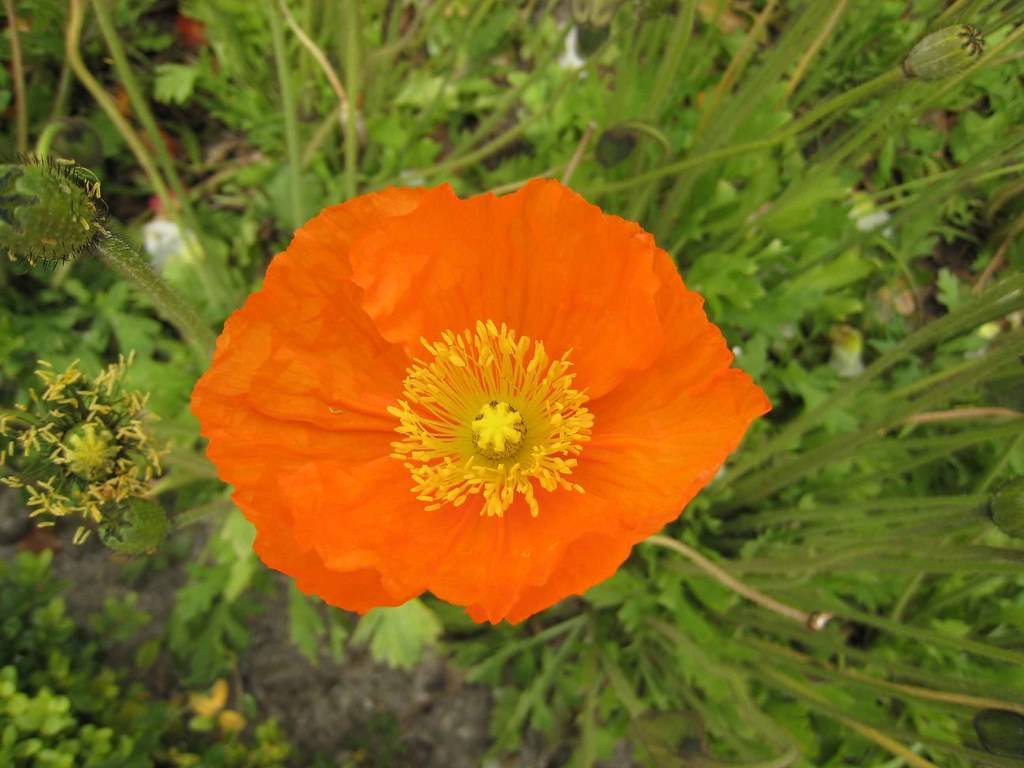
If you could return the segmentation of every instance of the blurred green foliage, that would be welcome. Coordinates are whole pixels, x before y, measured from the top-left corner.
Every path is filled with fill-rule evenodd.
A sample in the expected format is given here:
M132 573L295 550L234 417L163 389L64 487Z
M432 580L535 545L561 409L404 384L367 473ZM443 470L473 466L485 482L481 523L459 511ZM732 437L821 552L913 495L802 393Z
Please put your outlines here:
M134 600L108 601L104 611L93 618L91 632L77 626L66 614L60 585L50 574L51 554L34 555L23 551L9 561L0 561L0 712L0 765L22 768L141 768L156 766L228 768L275 768L284 764L290 749L272 720L255 726L253 736L207 739L184 726L178 705L152 699L139 682L128 682L126 671L108 665L103 647L126 642L149 620L148 614L134 607Z

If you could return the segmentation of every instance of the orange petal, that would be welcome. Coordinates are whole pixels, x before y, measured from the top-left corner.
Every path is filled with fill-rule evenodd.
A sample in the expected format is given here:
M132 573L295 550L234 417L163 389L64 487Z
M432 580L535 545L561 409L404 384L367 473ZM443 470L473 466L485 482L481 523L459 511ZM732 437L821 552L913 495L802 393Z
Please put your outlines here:
M473 621L497 623L502 617L511 623L518 623L571 595L580 595L593 586L611 577L628 557L632 548L632 543L627 537L602 533L588 533L566 546L549 578L542 583L527 586L513 605L501 614L496 614L484 605L472 605L467 610Z
M542 341L556 358L571 348L578 384L597 396L610 390L630 373L647 367L659 354L664 340L654 297L660 283L654 271L654 239L635 224L604 213L558 182L537 180L508 196L483 195L460 201L447 186L428 191L418 207L358 241L352 251L353 281L364 289L363 305L384 338L403 345L410 355L420 355L419 339L435 340L447 329L458 332L472 328L479 319L504 323L519 333Z
M634 540L648 536L678 516L695 494L712 480L730 452L736 448L752 421L770 410L770 404L762 390L744 372L729 367L733 358L718 328L705 317L702 297L686 289L666 254L662 253L658 270L664 282L658 300L669 343L660 359L648 370L629 379L608 395L589 404L595 419L591 442L584 447L576 480L590 492L621 506L630 516L622 522L634 530Z
M397 592L385 588L379 572L371 568L342 569L328 568L315 551L303 549L294 541L292 530L271 516L257 525L258 532L254 544L254 550L265 564L290 576L302 592L318 596L329 604L348 610L364 613L376 607L400 605L418 593L412 592Z
M617 530L622 514L600 498L563 491L539 491L541 515L532 519L524 502L514 503L503 518L481 516L478 508L448 506L428 512L407 488L411 484L405 468L389 457L357 465L333 460L315 460L280 474L279 495L292 518L299 546L314 548L326 566L343 570L370 569L380 571L384 587L394 593L411 594L426 590L451 603L478 606L493 623L500 620L536 586L547 585L564 566L566 548L593 530L606 535ZM546 591L561 598L584 589L589 583L559 577ZM628 554L630 542L614 551L619 563ZM578 575L588 572L587 566L574 570Z
M248 408L272 418L307 423L325 430L393 429L393 420L384 412L400 391L407 360L402 350L383 339L360 307L360 290L349 281L348 249L354 237L415 206L421 195L417 190L390 189L327 209L297 231L288 249L272 260L262 289L256 292L227 320L210 368L198 382L193 395L193 409L203 426L220 418L217 411L224 407ZM220 396L221 401L206 408L207 398Z
M263 286L226 323L210 368L194 388L192 406L221 479L236 486L235 501L258 530L254 548L265 563L294 577L300 589L318 594L330 603L365 612L376 605L397 605L414 595L386 589L377 570L362 568L331 568L300 537L278 490L281 476L320 455L357 463L389 454L395 420L384 411L400 395L407 359L402 349L382 339L360 306L360 290L349 281L348 249L355 237L418 204L421 191L390 189L329 208L297 231L289 248L273 260Z

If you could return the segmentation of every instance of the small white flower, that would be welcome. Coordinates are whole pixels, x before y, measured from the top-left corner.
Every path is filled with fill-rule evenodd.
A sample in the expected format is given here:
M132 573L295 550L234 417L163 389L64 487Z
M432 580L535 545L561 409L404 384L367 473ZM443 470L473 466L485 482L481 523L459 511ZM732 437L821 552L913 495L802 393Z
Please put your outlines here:
M189 260L193 257L198 244L194 235L186 230L182 230L178 224L168 219L158 217L143 226L143 242L145 251L149 254L155 267L160 270L171 258L181 258Z
M875 211L855 218L855 224L858 230L864 232L869 232L884 227L891 218L890 214L886 211Z
M864 371L863 356L863 335L859 330L848 325L838 325L831 330L830 335L832 343L830 365L838 374L842 378L854 378L858 376Z
M578 28L573 24L565 38L565 46L558 60L558 66L563 69L574 70L579 70L585 66L585 60L580 56L578 46Z
M886 226L892 217L888 211L876 209L869 196L856 192L853 196L853 205L849 213L849 218L854 221L856 228L862 232L871 232L882 228L882 234L888 237L892 235L891 227Z
M403 170L399 172L398 177L402 185L413 187L419 187L426 186L427 182L426 177L413 171L407 170Z

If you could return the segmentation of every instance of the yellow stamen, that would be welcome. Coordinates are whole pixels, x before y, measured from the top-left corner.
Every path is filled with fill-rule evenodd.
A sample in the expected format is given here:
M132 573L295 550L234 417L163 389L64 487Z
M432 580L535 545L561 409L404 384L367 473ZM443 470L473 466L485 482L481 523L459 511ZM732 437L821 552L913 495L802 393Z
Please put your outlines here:
M559 489L583 492L583 488L568 479L591 432L594 417L584 406L588 399L584 392L574 389L568 353L556 360L550 359L542 344L489 320L459 334L445 330L439 342L420 341L433 358L428 362L416 359L404 383L404 398L387 410L400 421L396 431L403 437L392 445L394 458L403 461L413 480L412 492L432 510L447 504L458 507L478 493L483 499L481 514L501 517L520 493L534 517L540 512L534 485L551 492Z

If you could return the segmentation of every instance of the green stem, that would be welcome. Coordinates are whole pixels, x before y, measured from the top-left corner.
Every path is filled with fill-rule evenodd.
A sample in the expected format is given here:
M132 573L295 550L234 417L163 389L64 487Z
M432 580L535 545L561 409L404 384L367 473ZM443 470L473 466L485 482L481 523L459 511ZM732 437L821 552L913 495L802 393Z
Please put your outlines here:
M676 20L655 80L653 89L645 110L647 118L652 119L656 118L671 87L676 84L678 68L692 32L696 7L696 0L685 0L682 8L676 12Z
M214 514L228 514L234 506L232 501L227 498L212 501L175 515L172 519L173 527L179 530L203 521Z
M671 87L676 81L684 50L689 42L692 33L696 8L696 0L686 0L685 4L677 13L676 22L673 28L661 62L651 95L643 114L647 120L656 120L659 114ZM627 219L639 221L659 186L660 180L655 180L648 184L634 196L625 215ZM670 154L671 148L664 136L642 121L636 121L636 129L651 135L662 144L664 155Z
M92 0L92 6L116 73L129 99L133 111L142 125L149 142L149 150L142 146L136 154L141 164L143 155L151 166L150 152L154 155L161 171L158 175L155 168L149 173L150 179L160 178L159 184L154 187L167 216L178 220L177 210L181 211L180 217L197 238L202 252L194 261L203 289L210 304L219 312L228 304L227 290L218 271L212 269L207 255L211 252L206 243L206 237L191 202L191 198L179 175L173 158L147 99L136 79L111 15L108 0ZM134 135L134 131L122 117L115 122L123 136ZM109 96L100 88L102 97L90 87L97 101L110 101ZM111 102L114 114L121 115ZM106 106L104 110L114 119L113 115ZM164 178L170 186L170 192L164 184ZM79 4L83 0L72 0L73 4Z
M851 401L873 381L894 366L921 349L963 332L977 327L990 320L1012 312L1024 302L1019 292L1024 288L1024 275L1006 279L991 288L974 302L923 327L900 341L872 363L859 377L846 384L818 405L801 413L755 451L736 464L726 476L731 483L769 458L785 453L804 434L816 425L820 419Z
M129 147L150 183L152 188L166 208L170 209L171 195L160 173L144 145L132 127L122 115L107 92L86 67L80 55L79 45L85 10L84 5L85 0L70 0L65 49L67 61L71 69L110 120Z
M15 10L13 0L4 0L5 11L8 19L8 32L10 37L11 59L11 70L15 100L15 144L18 152L23 155L28 152L27 109L25 89L24 73L18 29L18 21Z
M118 235L111 234L98 246L98 255L105 264L130 282L147 295L160 315L174 326L192 347L203 364L209 361L215 345L215 336L191 306L178 294L171 289L153 269L146 259Z
M288 176L290 191L290 222L293 228L299 228L305 220L303 197L300 178L301 168L301 153L299 141L294 90L288 64L287 51L283 26L279 12L275 6L274 0L266 0L266 8L269 17L273 49L278 81L281 93L281 103L284 119L286 150L288 158Z
M456 140L450 156L456 157L469 150L469 148L476 145L487 136L504 120L508 113L519 101L521 96L528 88L542 80L551 70L551 66L562 49L565 35L559 37L556 45L537 58L534 68L526 78L512 88L504 91L492 107L490 114L478 123L471 133ZM565 79L575 79L577 74L565 75ZM599 50L603 50L604 43Z
M172 157L149 104L137 82L112 19L107 0L92 0L92 6L102 35L109 51L116 74L124 88L135 114L141 123L164 176L168 181L190 227L198 231L195 215L185 188L178 174Z
M459 154L462 144L470 145L476 142L504 113L499 105L490 118L485 119L474 131L473 136L455 148L452 155L437 163L408 171L410 175L429 176L454 171L473 164L500 150L520 137L530 125L545 117L547 113L539 111L533 113L521 122L514 124L485 144L476 149L463 154ZM552 104L558 101L576 80L576 72L566 75L549 99ZM508 99L519 92L518 88L505 97ZM525 81L520 87L525 87Z
M538 111L521 122L516 124L486 144L477 149L460 156L452 157L433 165L411 170L408 175L424 176L425 177L454 171L473 164L500 150L520 137L528 126L542 118L543 114Z
M349 107L346 113L344 144L344 176L347 199L355 198L357 191L358 156L359 144L357 118L360 101L361 75L361 32L359 8L356 0L344 0L343 9L345 44L345 84Z
M35 155L40 158L44 158L49 155L49 151L53 141L62 129L61 123L56 121L50 121L43 129L38 136L35 144L34 151Z
M862 450L868 444L882 439L882 435L913 413L924 411L936 403L943 402L990 374L993 369L1024 351L1024 334L1018 342L1000 354L993 354L980 361L980 365L958 378L950 380L921 398L901 404L881 418L869 423L856 432L838 437L812 451L805 451L788 460L764 468L745 477L733 485L734 494L726 508L735 508L772 494L819 468L853 455ZM981 429L966 434L922 439L931 442L948 441L954 444L963 437L969 446ZM1006 424L984 430L1000 436L1007 432L1014 433L1019 429L1018 418ZM887 467L887 471L893 471L896 467Z
M791 661L811 676L825 675L837 681L848 680L874 689L913 697L926 701L947 705L978 709L991 708L1011 710L1024 715L1024 705L1004 700L949 691L939 690L881 679L853 669L839 668L825 660L806 655L790 648L749 636L739 636L733 640L757 650L774 654Z
M734 592L768 610L809 627L811 614L780 602L740 581L693 549L679 541L666 536L656 535L648 538L645 542L673 550L686 558L707 574Z
M1015 452L1024 442L1024 431L1023 431L1015 437L1008 448L1004 451L988 470L977 486L976 491L987 496L987 492L1006 467Z
M927 514L964 512L977 509L988 501L987 495L978 494L967 496L950 496L882 499L832 506L825 505L809 508L790 507L764 511L740 517L730 522L729 531L744 530L773 524L804 523L823 523L833 521L847 521L853 518L872 518L882 521L889 521L894 515L898 517L906 516L910 519L918 515Z
M773 525L784 526L788 529L800 528L803 535L821 535L823 531L862 532L878 529L891 532L895 525L905 526L917 523L928 523L940 525L977 522L977 510L981 508L980 504L972 510L952 511L937 509L926 509L914 511L890 512L880 515L847 515L840 518L830 514L817 515L795 514L790 517L774 513L762 517L758 514L745 516L729 523L727 533L734 536L747 531L760 529Z
M765 667L760 670L762 677L779 688L803 700L828 717L836 721L894 755L900 758L914 768L939 768L934 763L918 755L885 731L851 718L835 707L819 691L773 669Z
M62 65L54 98L51 107L49 119L51 122L56 121L65 115L67 105L67 101L70 90L72 73L66 58Z
M926 644L930 644L968 653L984 658L1005 662L1018 666L1024 665L1024 653L1002 648L963 638L950 636L908 625L854 609L846 605L833 595L819 589L818 594L826 608L833 610L838 616L864 624L895 635Z
M919 188L926 187L938 182L951 178L966 176L965 183L979 184L1006 176L1018 175L1024 169L1024 163L1015 163L995 170L989 171L972 176L969 172L965 174L965 169L959 167L945 171L938 172L930 175L868 193L874 201L875 209L891 211L902 207L915 198L911 195L905 195L901 197L895 197L897 193L913 192ZM892 195L894 199L888 202L879 202L884 198Z
M460 52L464 49L483 13L487 12L493 0L482 0L471 16L469 20L460 25L459 35L450 48L452 61L444 63L442 70L444 74L439 86L426 108L417 115L414 126L410 132L410 136L421 136L429 133L438 109L444 101L444 96L453 78L457 76L457 63L459 59Z
M607 183L592 190L593 195L620 191L717 161L773 147L797 135L822 119L901 81L903 77L901 69L894 69L844 93L807 112L797 120L764 139L734 145L693 157L684 159L627 179Z

